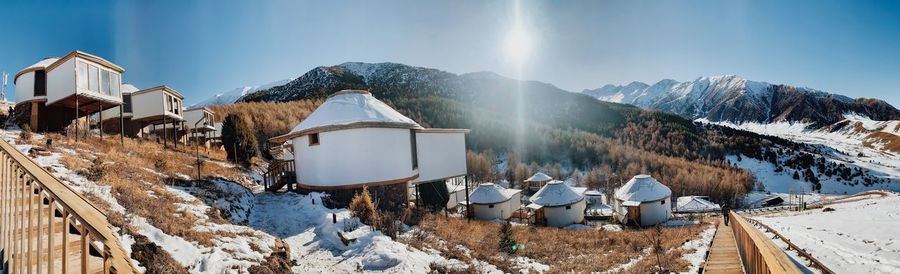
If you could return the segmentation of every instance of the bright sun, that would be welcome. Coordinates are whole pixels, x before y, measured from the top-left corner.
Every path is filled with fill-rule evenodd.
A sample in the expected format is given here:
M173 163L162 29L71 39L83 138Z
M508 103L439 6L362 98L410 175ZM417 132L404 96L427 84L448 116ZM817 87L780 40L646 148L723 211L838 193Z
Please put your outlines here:
M529 38L527 34L524 30L520 29L516 29L510 32L506 40L505 49L510 58L517 63L523 63L528 56L531 50Z

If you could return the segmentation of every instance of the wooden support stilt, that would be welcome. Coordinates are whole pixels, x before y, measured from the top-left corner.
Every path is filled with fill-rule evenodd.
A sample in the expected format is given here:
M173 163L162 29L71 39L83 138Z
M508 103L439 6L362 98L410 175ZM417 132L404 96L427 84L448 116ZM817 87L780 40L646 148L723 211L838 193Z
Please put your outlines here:
M99 112L99 121L98 126L99 130L99 134L101 141L103 138L103 120L102 111L103 109L102 104L99 100L98 102Z
M119 106L119 111L120 117L119 115L120 121L120 141L123 146L124 146L124 118L123 111L124 105L120 105L122 106ZM143 128L141 130L143 133Z
M76 142L78 142L79 134L79 120L78 122L79 116L79 101L77 93L75 96L75 138Z

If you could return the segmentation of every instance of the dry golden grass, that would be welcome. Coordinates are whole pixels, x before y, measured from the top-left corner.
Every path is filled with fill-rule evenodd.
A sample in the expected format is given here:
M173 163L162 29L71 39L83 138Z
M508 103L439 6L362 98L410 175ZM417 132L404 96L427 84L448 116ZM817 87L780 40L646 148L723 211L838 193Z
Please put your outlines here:
M614 231L570 230L545 227L514 227L514 238L518 244L525 244L525 251L516 253L550 266L550 272L557 273L565 272L588 273L609 270L642 256L642 260L624 272L631 273L648 273L657 270L656 255L647 252L652 248L651 238L658 236L661 240L661 248L667 252L660 255L663 267L671 271L687 271L689 264L681 258L683 254L692 251L680 248L685 242L696 238L706 225L697 225L662 229L660 235L654 235L655 229ZM440 251L443 256L469 262L473 258L493 264L506 272L515 272L519 270L498 250L500 225L494 223L445 217L437 215L429 215L420 223L420 227L428 235L414 235L400 239L417 248L432 248ZM456 248L457 245L469 249L471 256ZM440 244L437 239L443 240L446 244Z
M196 174L195 148L179 146L177 150L172 148L164 149L162 145L148 141L125 139L123 147L118 138L107 137L102 140L96 137L83 138L76 142L72 139L56 134L47 134L47 138L54 139L52 149L58 152L63 148L73 150L77 155L63 153L59 163L99 184L111 186L113 195L121 205L127 209L128 213L146 218L150 223L168 234L182 237L205 246L212 246L212 239L223 235L194 231L193 228L200 217L186 212L181 212L176 204L187 202L166 190L166 184L171 182L174 177L187 175L193 178ZM219 177L238 182L250 182L248 178L236 167L207 162L202 165L203 178ZM111 223L129 231L134 229L128 226L124 216L109 211L107 202L97 197L85 196L109 214ZM201 148L201 156L221 162L224 157L223 153L211 151L208 155ZM222 218L212 218L212 222L220 222Z

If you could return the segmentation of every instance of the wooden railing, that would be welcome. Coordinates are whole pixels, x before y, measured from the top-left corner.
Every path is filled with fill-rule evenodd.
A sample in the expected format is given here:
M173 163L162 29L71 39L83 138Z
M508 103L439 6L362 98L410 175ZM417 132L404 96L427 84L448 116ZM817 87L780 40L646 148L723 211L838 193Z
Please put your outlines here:
M810 262L809 266L815 267L821 271L821 273L830 274L836 274L826 266L820 261L807 252L803 249L796 245L777 231L769 226L757 220L751 218L747 218L748 222L757 226L759 226L766 230L775 235L776 238L780 239L788 245L788 247L796 252L801 256L805 257Z
M289 191L292 190L292 185L296 179L294 160L275 160L269 163L269 167L267 172L263 174L264 185L264 189L271 191L276 191L283 187L286 183Z
M735 212L730 212L731 224L738 250L746 273L802 273L784 251L760 231L753 226L745 219Z
M6 273L137 273L113 232L106 216L88 201L8 143L0 139L0 262Z

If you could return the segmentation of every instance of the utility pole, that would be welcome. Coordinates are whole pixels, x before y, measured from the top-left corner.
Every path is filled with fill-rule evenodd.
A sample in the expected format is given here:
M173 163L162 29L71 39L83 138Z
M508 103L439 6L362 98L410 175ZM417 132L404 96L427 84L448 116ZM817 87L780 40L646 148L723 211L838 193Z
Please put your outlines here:
M194 136L194 140L196 155L197 163L196 161L197 169L197 180L195 181L200 181L201 177L201 163L199 151L199 142L196 138L198 136ZM196 130L199 124L205 120L206 120L206 116L204 116L194 124L192 135L195 135L197 133Z

